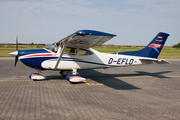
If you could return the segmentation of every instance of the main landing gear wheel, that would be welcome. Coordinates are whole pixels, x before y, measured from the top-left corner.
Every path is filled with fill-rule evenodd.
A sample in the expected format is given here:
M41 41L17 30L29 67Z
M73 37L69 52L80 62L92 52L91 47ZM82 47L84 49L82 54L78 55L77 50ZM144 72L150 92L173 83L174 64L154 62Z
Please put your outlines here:
M65 78L67 77L65 76L72 74L72 70L61 70L59 73Z

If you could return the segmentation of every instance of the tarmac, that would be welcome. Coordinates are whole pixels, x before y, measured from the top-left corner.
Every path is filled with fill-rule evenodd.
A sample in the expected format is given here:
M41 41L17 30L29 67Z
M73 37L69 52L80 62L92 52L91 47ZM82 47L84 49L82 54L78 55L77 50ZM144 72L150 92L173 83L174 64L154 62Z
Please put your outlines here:
M47 80L39 81L34 81L29 79L29 75L32 73L36 73L38 71L24 65L19 61L16 67L14 67L14 58L0 58L0 120L47 120L51 119L56 120L125 120L180 120L180 59L166 59L171 64L155 64L127 67L121 67L105 69L83 70L78 71L80 76L87 78L86 82L83 82L75 84L71 84L60 75L58 71L41 71L42 75L47 77Z

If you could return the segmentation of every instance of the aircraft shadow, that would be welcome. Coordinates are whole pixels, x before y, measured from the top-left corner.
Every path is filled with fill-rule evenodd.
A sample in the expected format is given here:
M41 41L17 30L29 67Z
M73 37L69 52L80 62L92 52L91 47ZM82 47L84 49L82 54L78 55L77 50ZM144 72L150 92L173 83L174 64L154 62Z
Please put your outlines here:
M118 78L118 79L115 77L129 77L146 76L150 76L160 78L170 78L163 75L162 74L168 73L173 71L166 71L153 73L141 71L134 71L138 74L108 74L102 73L98 71L92 69L90 70L79 70L78 72L80 76L87 78L89 78L94 81L102 84L111 88L118 90L126 90L141 89L128 83L123 81ZM50 80L54 80L58 79L56 80L66 79L63 76L59 75L53 75L49 76L46 76L46 79L42 81ZM77 84L80 84L85 83L83 82L79 83Z
M64 77L60 75L52 75L50 76L44 76L47 78L44 80L54 80L52 79L56 80L55 79L61 80L59 79L64 79Z
M119 77L125 75L123 74L104 74L95 70L86 70L84 71L77 71L81 74L80 75L86 78L89 78L94 81L102 84L111 88L118 90L128 90L137 89L141 89L128 83L114 77ZM134 76L132 75L128 74L131 76Z
M173 71L168 71L160 72L152 73L141 71L134 71L140 74L138 75L142 75L140 76L145 75L146 75L159 78L169 78L171 77L167 77L165 76L160 74L162 74L171 72Z
M114 77L130 77L143 76L147 75L145 76L150 76L160 78L170 78L163 75L160 74L162 74L171 72L173 71L168 71L152 73L141 71L134 71L138 73L139 74L104 74L95 70L87 70L81 71L83 70L79 71L78 71L80 75L86 78L90 78L92 80L105 85L111 88L118 90L126 90L141 89L128 83Z

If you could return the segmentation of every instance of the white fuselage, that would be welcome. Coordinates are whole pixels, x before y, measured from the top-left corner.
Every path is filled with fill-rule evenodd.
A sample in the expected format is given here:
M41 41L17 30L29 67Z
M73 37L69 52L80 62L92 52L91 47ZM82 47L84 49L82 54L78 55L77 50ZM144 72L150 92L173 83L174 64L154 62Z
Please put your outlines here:
M115 54L101 53L91 48L89 50L93 52L95 54L89 55L70 55L64 54L62 57L60 62L55 70L64 70L81 69L93 69L100 68L117 67L126 66L139 65L144 64L138 59L147 59L144 57L131 56ZM57 62L57 59L50 59L43 62L42 62L41 66L46 69L53 69ZM54 53L54 56L59 56L59 54L58 53ZM148 59L150 59L149 57ZM153 58L152 60L154 60Z

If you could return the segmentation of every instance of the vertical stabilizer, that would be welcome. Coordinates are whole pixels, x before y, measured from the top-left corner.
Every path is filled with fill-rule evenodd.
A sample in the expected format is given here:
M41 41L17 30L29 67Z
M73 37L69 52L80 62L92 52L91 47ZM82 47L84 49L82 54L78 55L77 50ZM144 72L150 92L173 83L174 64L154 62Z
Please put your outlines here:
M126 52L118 53L120 54L127 55L138 56L143 57L158 58L159 55L169 35L169 34L161 32L159 33L158 33L156 37L144 48L138 51Z

